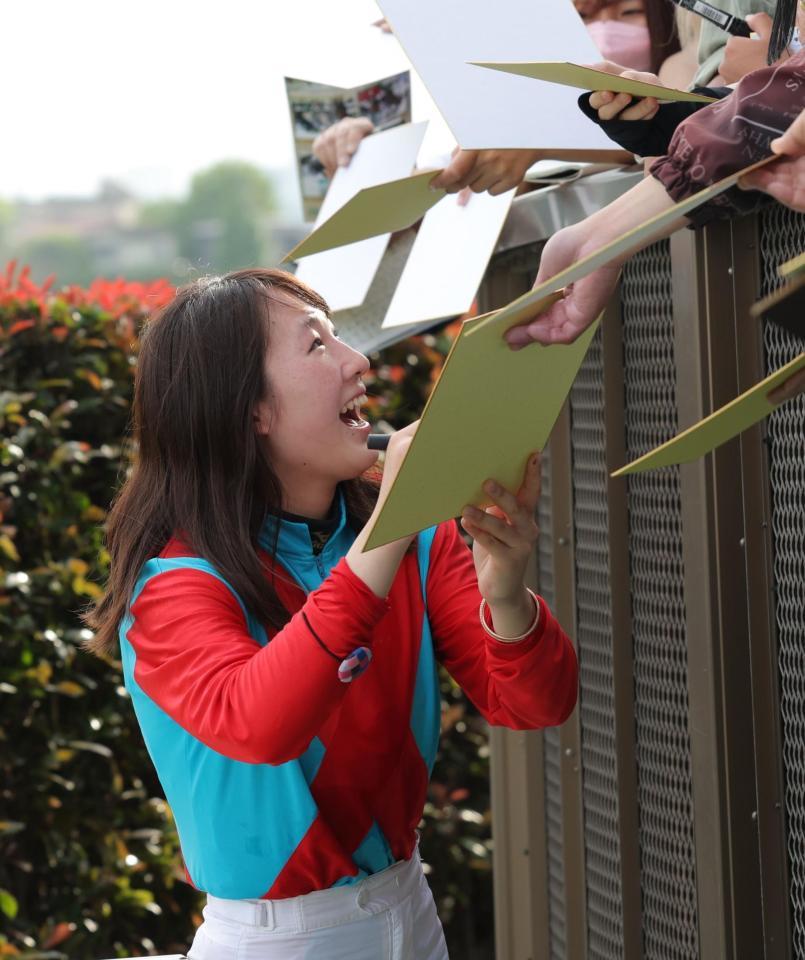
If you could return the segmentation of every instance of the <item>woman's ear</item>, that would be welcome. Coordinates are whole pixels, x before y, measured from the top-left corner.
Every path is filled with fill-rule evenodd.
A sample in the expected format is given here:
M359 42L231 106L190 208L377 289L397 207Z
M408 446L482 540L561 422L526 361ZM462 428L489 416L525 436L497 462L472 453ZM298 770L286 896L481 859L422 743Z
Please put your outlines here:
M266 436L270 433L271 425L271 413L269 405L266 401L260 401L256 406L253 413L253 417L256 433L260 436Z

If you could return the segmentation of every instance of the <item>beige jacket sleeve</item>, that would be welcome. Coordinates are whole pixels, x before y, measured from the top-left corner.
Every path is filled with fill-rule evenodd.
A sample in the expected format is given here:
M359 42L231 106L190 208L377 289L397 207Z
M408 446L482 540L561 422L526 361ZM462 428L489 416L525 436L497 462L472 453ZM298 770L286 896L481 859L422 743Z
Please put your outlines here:
M698 50L698 58L699 68L694 80L695 85L707 86L719 70L725 45L730 35L705 19L702 19ZM773 18L777 0L717 0L714 5L725 12L744 19L748 14L765 12Z

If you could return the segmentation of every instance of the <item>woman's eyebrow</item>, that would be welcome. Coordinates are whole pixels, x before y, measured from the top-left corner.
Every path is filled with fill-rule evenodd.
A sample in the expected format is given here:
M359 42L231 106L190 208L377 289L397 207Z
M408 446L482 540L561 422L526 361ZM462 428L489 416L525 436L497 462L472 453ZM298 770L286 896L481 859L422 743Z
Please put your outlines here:
M304 327L315 330L316 326L325 324L329 325L329 331L332 335L335 329L331 319L320 310L316 308L310 311L310 312L303 322Z

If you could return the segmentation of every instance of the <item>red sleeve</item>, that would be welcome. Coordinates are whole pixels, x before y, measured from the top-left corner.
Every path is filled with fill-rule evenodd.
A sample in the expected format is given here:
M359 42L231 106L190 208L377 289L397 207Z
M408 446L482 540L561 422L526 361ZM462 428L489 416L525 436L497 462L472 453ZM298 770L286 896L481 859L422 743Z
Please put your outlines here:
M136 652L135 678L145 693L188 732L218 752L244 762L278 764L300 756L349 687L337 678L338 662L321 647L303 618L303 613L320 640L339 658L347 657L358 645L370 645L372 630L389 608L341 560L321 587L309 595L303 607L264 648L250 636L242 608L229 588L212 574L189 568L163 572L151 577L132 606L133 623L126 636Z
M573 710L577 697L578 668L574 647L540 597L540 619L534 631L519 643L507 644L495 640L484 631L479 622L480 595L471 552L462 539L454 522L439 525L433 544L427 583L427 607L438 658L490 724L517 729L536 729L563 723Z
M781 64L756 70L746 75L728 96L696 112L677 127L669 146L667 155L656 159L649 171L663 186L675 203L681 201L723 178L769 155L771 140L782 134L805 107L805 51L801 51ZM756 191L742 191L734 187L687 215L695 225L701 225L716 217L749 212L770 198Z

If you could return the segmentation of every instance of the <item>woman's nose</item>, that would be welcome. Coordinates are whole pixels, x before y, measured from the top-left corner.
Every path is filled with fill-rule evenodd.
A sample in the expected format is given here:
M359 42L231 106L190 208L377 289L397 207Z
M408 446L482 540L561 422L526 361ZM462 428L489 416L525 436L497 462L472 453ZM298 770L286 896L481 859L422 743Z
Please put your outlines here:
M349 345L344 344L347 354L344 365L347 380L365 374L370 368L370 364L368 358L359 351Z

